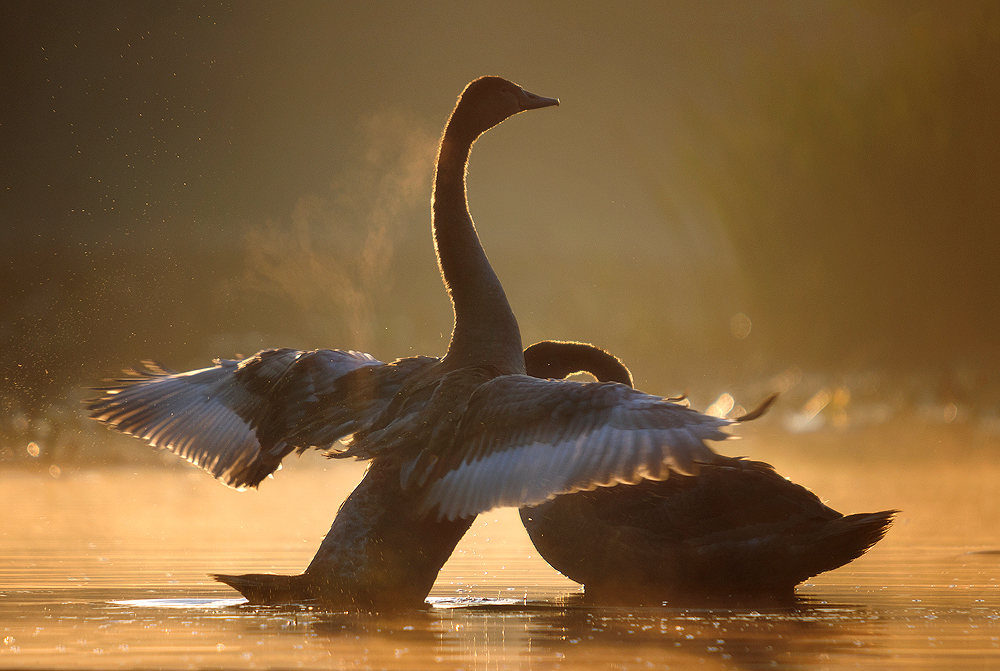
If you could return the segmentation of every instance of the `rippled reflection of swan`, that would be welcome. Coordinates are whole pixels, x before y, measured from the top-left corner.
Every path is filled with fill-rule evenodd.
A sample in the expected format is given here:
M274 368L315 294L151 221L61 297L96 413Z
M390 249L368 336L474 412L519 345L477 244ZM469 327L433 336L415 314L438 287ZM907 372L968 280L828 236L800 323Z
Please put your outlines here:
M845 516L823 504L812 492L780 476L765 462L721 457L692 476L679 475L663 481L649 481L559 496L538 506L520 509L521 518L537 551L557 570L585 586L587 599L607 603L657 603L667 600L688 600L773 597L791 599L795 586L808 578L839 567L859 557L884 536L897 510ZM600 380L632 385L631 372L616 358L591 344L542 342L524 350L527 373L556 378L587 371Z
M538 97L503 79L485 76L466 87L449 119L440 144L434 181L432 228L439 265L454 309L456 323L444 358L414 357L385 364L366 354L336 350L265 350L243 361L218 361L214 367L174 375L154 366L115 382L88 404L94 418L186 458L233 487L255 486L277 469L283 456L312 447L331 450L332 456L371 459L371 467L359 487L348 497L313 561L301 576L217 576L258 603L313 599L332 605L353 604L378 607L421 603L437 573L476 514L497 506L535 505L559 494L691 470L718 457L704 442L725 438L722 428L731 423L637 391L625 385L542 380L525 375L519 329L501 285L482 248L467 207L465 172L472 145L483 132L518 112L559 104L557 99Z

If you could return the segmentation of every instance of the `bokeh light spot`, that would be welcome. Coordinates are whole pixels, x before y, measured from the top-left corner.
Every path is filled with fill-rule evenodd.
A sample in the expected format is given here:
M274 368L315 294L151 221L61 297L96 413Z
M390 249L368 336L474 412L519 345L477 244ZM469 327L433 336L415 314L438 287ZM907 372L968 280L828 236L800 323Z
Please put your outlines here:
M745 314L741 312L732 316L729 326L734 337L741 340L745 339L749 336L752 329L752 323L749 317Z
M721 418L726 417L728 413L732 411L735 405L734 398L728 393L723 393L706 409L705 414L712 416Z

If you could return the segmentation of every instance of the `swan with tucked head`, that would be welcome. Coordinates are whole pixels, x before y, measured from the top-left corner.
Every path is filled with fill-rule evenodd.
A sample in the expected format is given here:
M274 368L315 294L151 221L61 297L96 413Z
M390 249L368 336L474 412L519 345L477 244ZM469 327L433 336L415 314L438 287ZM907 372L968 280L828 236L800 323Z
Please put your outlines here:
M780 476L768 463L743 459L721 458L703 466L697 475L678 475L663 481L648 481L559 496L538 506L520 509L520 516L537 551L553 568L585 586L585 597L592 602L626 604L656 604L666 602L791 600L797 584L822 572L836 569L862 555L885 535L897 511L844 515L823 504L814 493ZM632 385L632 374L618 358L592 345L580 343L540 342L524 350L528 374L558 378L586 371L601 381ZM772 398L744 419L761 414Z

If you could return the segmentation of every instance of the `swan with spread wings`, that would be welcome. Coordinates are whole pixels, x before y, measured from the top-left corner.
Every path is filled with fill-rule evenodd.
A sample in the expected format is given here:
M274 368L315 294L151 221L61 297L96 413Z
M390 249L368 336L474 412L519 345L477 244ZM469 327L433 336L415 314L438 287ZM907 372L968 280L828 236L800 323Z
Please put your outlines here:
M88 405L92 417L116 429L177 453L232 487L254 487L276 470L286 455L315 448L334 456L372 460L368 475L345 503L313 562L301 576L217 576L255 601L272 602L312 599L331 605L411 605L422 601L441 566L476 515L496 507L534 505L566 493L696 471L718 457L705 442L725 439L729 420L701 414L683 405L618 384L536 379L526 374L518 324L499 280L485 255L467 206L466 171L472 145L482 133L519 112L558 105L558 99L537 96L500 77L482 77L466 86L449 118L439 146L432 197L432 232L440 270L454 310L454 329L444 357L412 357L384 363L367 354L340 350L266 350L242 361L217 361L214 367L174 374L154 364L109 383Z

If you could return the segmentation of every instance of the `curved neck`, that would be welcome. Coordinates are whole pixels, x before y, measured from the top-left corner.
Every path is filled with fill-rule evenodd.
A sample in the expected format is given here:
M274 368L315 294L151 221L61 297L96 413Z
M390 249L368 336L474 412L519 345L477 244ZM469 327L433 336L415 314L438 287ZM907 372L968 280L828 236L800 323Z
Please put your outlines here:
M468 209L466 186L466 169L472 146L478 136L455 126L453 112L441 141L436 167L432 206L432 227L438 263L453 306L455 323L445 361L453 366L492 364L505 373L524 373L524 366L518 324L499 280L486 257Z
M586 372L592 375L600 382L616 382L633 387L632 376L627 367L613 355L593 345L585 343L552 341L542 341L527 348L524 352L527 374L537 377L557 379L562 379L577 372Z

